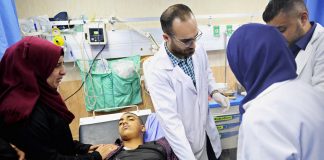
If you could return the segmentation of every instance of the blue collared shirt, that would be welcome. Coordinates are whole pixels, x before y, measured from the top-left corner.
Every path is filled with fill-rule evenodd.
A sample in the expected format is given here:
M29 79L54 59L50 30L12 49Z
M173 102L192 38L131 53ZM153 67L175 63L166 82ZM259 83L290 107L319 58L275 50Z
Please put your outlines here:
M290 48L294 55L296 57L301 49L304 50L306 49L307 45L311 39L316 27L316 23L314 22L310 22L312 26L310 30L301 38L296 42L290 46Z
M191 56L183 59L178 58L175 56L173 54L167 47L165 43L165 49L174 67L178 65L184 72L186 74L190 77L191 77L192 80L194 85L196 86L195 76L194 72L193 61Z

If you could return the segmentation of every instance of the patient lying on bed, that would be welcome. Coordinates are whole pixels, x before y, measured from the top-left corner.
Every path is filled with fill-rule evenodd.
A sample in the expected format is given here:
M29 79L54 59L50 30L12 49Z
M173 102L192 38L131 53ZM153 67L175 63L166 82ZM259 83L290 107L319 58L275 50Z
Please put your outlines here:
M109 154L106 160L123 160L127 159L138 160L152 159L161 160L176 160L178 159L175 155L170 146L165 138L162 138L158 140L144 143L144 139L145 127L142 120L135 114L127 112L122 115L119 121L119 132L121 140L116 140L116 149Z

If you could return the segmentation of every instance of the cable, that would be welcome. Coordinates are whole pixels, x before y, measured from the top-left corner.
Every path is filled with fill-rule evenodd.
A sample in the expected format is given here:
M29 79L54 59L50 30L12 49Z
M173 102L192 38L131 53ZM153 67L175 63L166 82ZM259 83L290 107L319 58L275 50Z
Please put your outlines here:
M76 94L76 93L80 91L84 84L87 79L87 78L91 71L94 63L97 58L102 52L106 46L105 44L103 47L98 53L95 57L93 61L90 66L89 70L84 80L79 88L72 94L65 99L64 98L64 102L65 102L70 98Z

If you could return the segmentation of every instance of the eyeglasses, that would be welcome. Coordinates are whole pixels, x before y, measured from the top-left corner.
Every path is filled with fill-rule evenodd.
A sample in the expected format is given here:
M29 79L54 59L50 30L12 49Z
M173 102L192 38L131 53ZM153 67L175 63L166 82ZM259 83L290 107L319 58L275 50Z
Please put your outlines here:
M183 45L187 47L189 47L195 42L200 39L203 33L199 30L197 34L194 38L188 39L177 39L174 35L173 33L171 36L171 37Z

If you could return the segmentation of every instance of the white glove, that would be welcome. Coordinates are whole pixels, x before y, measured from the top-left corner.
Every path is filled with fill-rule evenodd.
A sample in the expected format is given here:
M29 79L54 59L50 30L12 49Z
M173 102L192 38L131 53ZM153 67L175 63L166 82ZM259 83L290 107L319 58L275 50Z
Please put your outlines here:
M218 92L215 92L212 96L213 99L223 107L226 108L222 111L225 112L228 110L229 110L230 104L230 102L228 98Z

